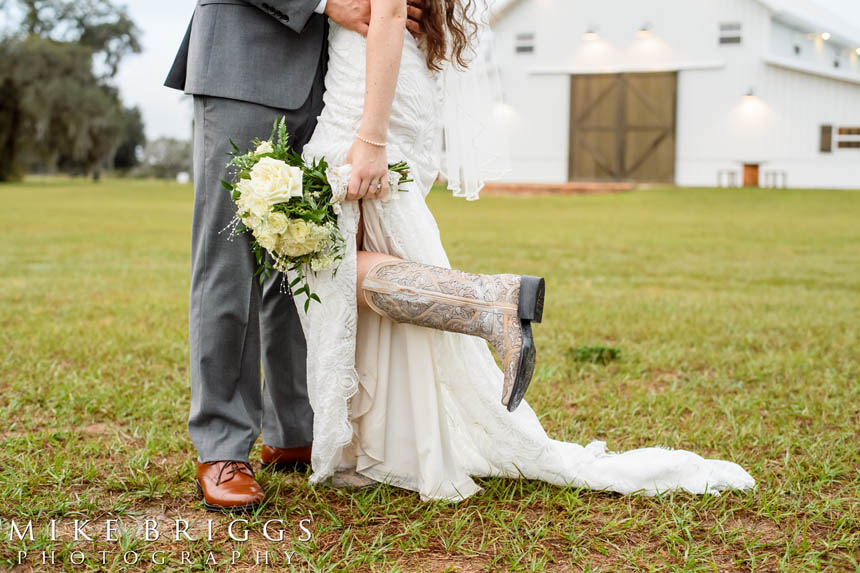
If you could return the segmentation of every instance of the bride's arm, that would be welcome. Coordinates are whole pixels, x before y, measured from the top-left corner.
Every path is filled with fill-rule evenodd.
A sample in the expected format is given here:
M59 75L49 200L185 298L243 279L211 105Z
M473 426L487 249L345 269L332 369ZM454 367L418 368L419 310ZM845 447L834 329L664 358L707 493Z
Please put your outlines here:
M371 0L371 18L367 39L365 98L362 121L358 134L346 160L353 165L353 174L349 185L347 198L353 200L365 197L378 198L388 192L388 171L387 156L384 146L380 145L386 143L389 122L400 66L407 15L407 0Z

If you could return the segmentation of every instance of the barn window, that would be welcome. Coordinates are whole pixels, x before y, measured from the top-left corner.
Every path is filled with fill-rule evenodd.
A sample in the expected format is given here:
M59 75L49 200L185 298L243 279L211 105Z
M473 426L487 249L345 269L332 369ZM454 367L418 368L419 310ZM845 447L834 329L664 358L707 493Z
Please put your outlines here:
M839 149L860 149L860 127L839 127L837 131L839 137L838 146Z
M535 33L521 33L516 35L515 52L519 54L529 54L535 51Z
M833 125L822 125L820 132L820 152L825 153L831 153L833 145Z
M738 45L742 43L742 24L739 22L724 22L719 24L719 45Z

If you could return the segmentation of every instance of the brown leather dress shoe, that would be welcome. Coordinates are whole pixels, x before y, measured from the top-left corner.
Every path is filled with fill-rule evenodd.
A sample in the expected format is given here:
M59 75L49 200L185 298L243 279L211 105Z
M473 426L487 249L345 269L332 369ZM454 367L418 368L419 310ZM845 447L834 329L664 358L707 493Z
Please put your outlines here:
M254 511L260 504L264 497L264 491L256 480L254 471L247 462L229 461L222 461L210 463L202 463L198 461L196 465L196 477L198 486L204 498L204 506L208 511L219 512L247 512Z
M312 446L308 446L295 448L281 448L269 446L264 444L262 447L261 457L262 467L279 471L304 471L310 466Z

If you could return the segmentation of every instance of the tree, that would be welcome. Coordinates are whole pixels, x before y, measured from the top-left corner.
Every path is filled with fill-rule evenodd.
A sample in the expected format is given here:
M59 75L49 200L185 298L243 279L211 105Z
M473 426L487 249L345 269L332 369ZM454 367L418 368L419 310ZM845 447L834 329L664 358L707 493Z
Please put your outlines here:
M27 35L51 39L58 42L76 44L91 49L94 55L98 56L103 66L103 77L114 77L117 71L120 61L126 54L140 52L141 48L138 39L139 32L124 7L117 7L109 0L19 0L25 14L23 23Z
M174 179L178 173L185 172L190 173L192 168L192 145L189 141L163 137L147 143L140 166L135 172L139 176Z
M139 164L139 154L143 151L143 147L146 143L146 139L144 125L140 110L136 107L125 108L122 110L123 130L123 138L114 156L113 164L114 168L122 170L128 170L133 168Z
M0 182L19 177L19 169L15 160L17 156L19 132L22 119L19 103L18 89L12 76L8 71L7 67L3 66L0 70ZM12 61L12 47L9 41L0 41L0 59L5 62Z
M111 158L128 133L127 120L117 91L110 83L123 56L140 49L136 29L124 10L116 7L108 0L16 0L23 13L22 33L0 39L0 55L4 64L0 69L0 161L0 182L16 177L24 165L50 171L60 167L98 175L101 165Z

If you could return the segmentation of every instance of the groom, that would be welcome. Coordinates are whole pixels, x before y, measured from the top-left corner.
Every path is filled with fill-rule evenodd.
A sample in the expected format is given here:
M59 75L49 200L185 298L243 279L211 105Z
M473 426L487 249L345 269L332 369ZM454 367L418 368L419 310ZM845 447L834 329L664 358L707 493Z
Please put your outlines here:
M235 207L219 181L229 178L226 169L231 139L244 150L255 137L267 138L275 120L285 116L293 147L299 152L312 134L323 103L328 18L346 28L366 34L370 19L370 0L200 0L165 85L194 95L194 202L191 249L190 344L191 370L191 408L187 428L198 454L195 477L209 511L246 511L255 509L265 497L249 463L249 453L262 429L263 441L262 465L286 470L310 463L313 415L308 399L305 368L306 346L292 297L279 293L280 279L277 275L261 286L254 277L256 266L245 235L228 241L227 233L220 233L234 216ZM417 34L422 11L411 5L409 29Z

